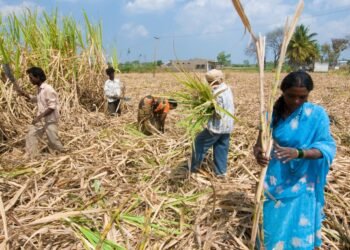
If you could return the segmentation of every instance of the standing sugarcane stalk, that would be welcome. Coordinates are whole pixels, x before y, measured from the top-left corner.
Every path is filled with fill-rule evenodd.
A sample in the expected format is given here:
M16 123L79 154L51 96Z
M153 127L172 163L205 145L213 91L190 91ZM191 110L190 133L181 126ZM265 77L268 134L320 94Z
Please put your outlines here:
M270 93L266 108L265 106L264 81L264 69L265 47L265 37L260 36L257 39L254 34L248 19L240 2L240 0L231 0L245 27L249 32L255 44L259 69L260 100L260 125L261 129L260 134L260 143L266 158L269 160L273 144L272 133L272 127L271 129L273 108L278 88L280 84L280 77L283 63L284 63L286 53L288 45L293 34L297 23L304 6L303 0L300 0L293 18L290 24L287 19L284 29L284 36L281 48L279 60L275 75L274 81L270 87ZM255 249L255 245L259 228L260 226L259 240L260 238L260 246L264 246L264 236L262 223L263 215L262 211L264 198L263 197L264 183L267 171L267 166L264 166L260 174L258 186L255 196L255 206L253 218L253 224L251 238L251 249Z
M261 137L260 139L262 143L263 151L267 153L270 152L272 143L268 144L266 142L270 140L272 142L271 134L269 129L265 125L267 121L265 113L265 96L264 92L265 78L264 72L265 44L265 37L259 35L259 39L255 43L256 47L257 59L259 67L259 74L260 96L260 115L261 133ZM260 175L260 179L255 197L255 205L253 221L253 225L251 239L251 244L254 249L255 241L257 236L259 223L262 219L262 201L263 203L262 194L263 186L265 175L266 175L267 167L264 167ZM260 229L259 239L263 242L263 233Z

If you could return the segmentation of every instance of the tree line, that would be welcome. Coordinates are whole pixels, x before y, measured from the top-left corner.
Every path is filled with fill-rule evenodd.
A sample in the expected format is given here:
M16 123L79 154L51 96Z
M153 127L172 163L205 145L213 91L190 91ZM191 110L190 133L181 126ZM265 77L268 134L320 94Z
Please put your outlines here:
M287 56L286 60L290 67L296 69L300 67L307 66L317 61L324 62L328 62L331 67L334 67L337 63L342 51L343 51L350 47L350 35L342 38L333 38L330 43L319 44L315 38L318 33L311 33L310 29L302 24L296 28L287 50ZM270 54L272 58L274 67L276 67L278 62L283 38L284 31L282 26L271 31L266 34L266 54ZM223 51L218 54L217 59L218 63L223 66L227 66L231 65L231 59L230 61L231 54L227 54ZM248 57L252 57L255 59L256 54L255 49L255 45L252 43L246 48L245 53ZM247 63L245 59L245 64Z

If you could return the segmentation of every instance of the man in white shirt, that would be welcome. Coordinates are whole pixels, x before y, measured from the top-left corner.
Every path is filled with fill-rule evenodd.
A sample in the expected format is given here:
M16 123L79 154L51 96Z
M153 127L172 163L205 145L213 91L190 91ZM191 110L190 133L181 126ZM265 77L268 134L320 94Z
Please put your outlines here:
M120 105L121 97L125 95L124 94L125 89L122 83L121 83L119 79L115 79L114 75L115 71L113 67L108 67L106 70L106 74L107 74L109 78L105 83L104 88L104 92L107 98L108 104L108 113L111 115L116 115L114 114L120 115L121 113L121 109Z

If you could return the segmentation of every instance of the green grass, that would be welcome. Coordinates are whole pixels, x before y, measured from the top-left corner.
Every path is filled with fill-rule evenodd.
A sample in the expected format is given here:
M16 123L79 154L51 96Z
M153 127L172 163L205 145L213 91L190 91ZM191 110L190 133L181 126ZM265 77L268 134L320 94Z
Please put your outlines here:
M8 171L6 170L0 171L0 177L7 178L12 178L17 177L21 175L23 175L35 173L35 171L31 168L26 168L20 169L22 168L15 168L17 169L12 169Z

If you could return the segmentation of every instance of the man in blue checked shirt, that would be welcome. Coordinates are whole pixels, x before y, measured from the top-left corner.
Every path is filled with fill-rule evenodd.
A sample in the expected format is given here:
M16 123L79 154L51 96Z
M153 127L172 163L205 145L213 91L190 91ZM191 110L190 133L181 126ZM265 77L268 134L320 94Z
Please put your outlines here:
M233 118L223 112L219 112L219 114L214 114L212 118L208 122L207 127L195 137L194 147L192 151L191 172L197 172L209 148L213 147L214 162L215 166L214 170L217 177L226 177L228 152L229 150L230 134L232 133L234 126L234 122ZM208 83L212 88L214 95L219 93L216 99L218 105L233 115L234 111L233 95L231 89L224 82L224 75L222 71L214 69L207 72L205 76Z

